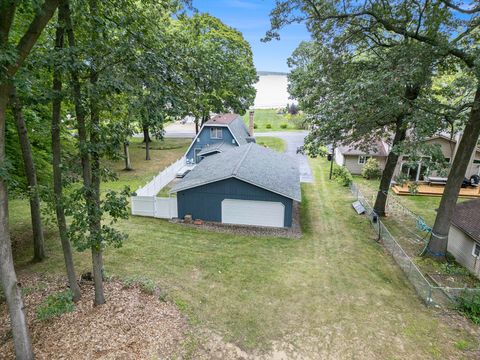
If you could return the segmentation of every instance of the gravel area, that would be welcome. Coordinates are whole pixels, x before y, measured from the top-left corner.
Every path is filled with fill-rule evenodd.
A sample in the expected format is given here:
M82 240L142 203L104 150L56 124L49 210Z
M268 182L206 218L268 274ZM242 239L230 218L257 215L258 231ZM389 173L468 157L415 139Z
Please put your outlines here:
M183 225L181 226L193 227L211 231L224 232L247 236L276 237L299 238L302 236L300 221L300 204L297 202L293 202L293 223L291 228L277 228L256 226L225 224L222 223L205 221L202 225L196 225L192 223L187 223L180 219L172 219L170 222Z

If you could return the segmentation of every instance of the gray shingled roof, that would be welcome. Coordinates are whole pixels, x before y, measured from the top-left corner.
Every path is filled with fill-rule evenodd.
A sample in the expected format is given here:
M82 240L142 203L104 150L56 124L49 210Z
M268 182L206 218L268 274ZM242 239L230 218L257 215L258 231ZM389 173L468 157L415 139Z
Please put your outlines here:
M175 185L171 191L173 193L233 177L297 201L301 201L300 180L298 165L294 160L287 156L254 143L249 143L215 155L210 156L204 159L189 173L180 182Z
M200 152L197 154L200 156L214 152L220 152L228 150L237 146L227 142L220 142L222 143L218 143L204 146Z
M476 199L465 202L457 204L454 211L451 222L455 226L463 231L470 236L470 237L480 243L480 199Z
M382 142L383 141L377 140L369 150L365 151L365 149L361 149L357 142L347 146L339 146L338 148L341 154L346 155L360 155L377 156L381 156L385 157L388 156L385 147Z
M241 116L239 116L229 124L228 125L228 126L231 132L238 141L239 145L243 145L247 143L247 138L251 136L250 135L246 126Z

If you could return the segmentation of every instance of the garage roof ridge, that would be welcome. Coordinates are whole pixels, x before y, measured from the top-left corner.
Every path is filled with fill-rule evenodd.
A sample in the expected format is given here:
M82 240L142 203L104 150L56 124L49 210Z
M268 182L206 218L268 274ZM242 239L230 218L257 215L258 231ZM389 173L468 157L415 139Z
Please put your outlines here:
M252 143L249 143L249 144L245 146L249 146L248 147L244 153L240 160L235 167L232 173L233 176L237 176L238 171L240 167L244 161L250 150L252 146Z

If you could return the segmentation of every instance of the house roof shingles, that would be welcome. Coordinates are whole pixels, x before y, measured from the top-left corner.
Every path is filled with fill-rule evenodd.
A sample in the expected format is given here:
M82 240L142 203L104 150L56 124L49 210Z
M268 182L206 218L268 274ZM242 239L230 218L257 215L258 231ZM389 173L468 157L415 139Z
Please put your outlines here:
M357 144L353 144L348 146L339 146L338 148L342 155L359 155L376 156L380 156L384 157L388 156L388 154L382 141L379 140L375 142L374 147L369 150L365 151L356 146L358 145Z
M297 201L301 201L300 181L298 165L295 161L287 156L253 143L249 143L218 154L210 156L204 159L174 187L171 191L173 193L233 177L246 182Z
M219 152L228 150L235 147L236 146L232 144L227 142L220 142L222 143L218 143L204 146L200 152L199 151L198 155L201 156L212 153L213 152Z
M476 199L465 202L457 204L454 211L451 222L452 224L464 232L477 242L480 242L480 199Z
M204 124L207 126L222 125L226 125L229 129L232 134L236 139L238 141L238 145L243 145L247 143L247 139L250 135L246 126L243 121L242 117L237 114L226 113L228 114L220 114L215 116L209 120Z

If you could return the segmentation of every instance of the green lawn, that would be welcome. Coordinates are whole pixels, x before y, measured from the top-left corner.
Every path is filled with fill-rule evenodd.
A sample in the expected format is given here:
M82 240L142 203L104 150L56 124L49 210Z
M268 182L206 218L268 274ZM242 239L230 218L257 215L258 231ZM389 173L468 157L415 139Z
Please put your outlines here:
M256 140L257 144L267 147L279 152L284 152L286 148L286 144L284 140L276 137L270 137L264 136L266 137L261 136L263 137L257 137Z
M472 353L460 349L476 347L479 341L463 329L448 325L436 311L423 305L396 264L374 240L375 236L367 219L351 210L352 197L347 189L329 181L327 161L320 159L310 160L316 183L302 185L301 219L304 235L299 239L254 237L212 232L187 227L152 218L134 217L119 223L119 228L130 235L122 248L106 250L104 262L107 274L155 280L188 317L192 326L210 330L253 354L269 350L274 343L277 349L286 349L301 358L378 359L452 359L472 357ZM31 251L25 243L16 254L17 266L23 270L62 274L64 269L59 240L53 230L47 233L47 261L34 265L27 263L25 252ZM13 200L10 205L14 236L22 236L29 231L27 201ZM79 273L90 269L90 255L75 253L75 262ZM121 172L119 181L137 183L138 179L130 173ZM136 168L146 172L137 160Z
M256 109L255 112L254 122L256 125L254 132L284 131L302 130L297 127L296 123L301 115L298 115L289 120L286 116L281 114L277 114L277 109ZM243 117L247 127L249 123L249 116L248 111ZM287 126L284 128L280 127L283 124ZM266 128L269 123L270 128Z

